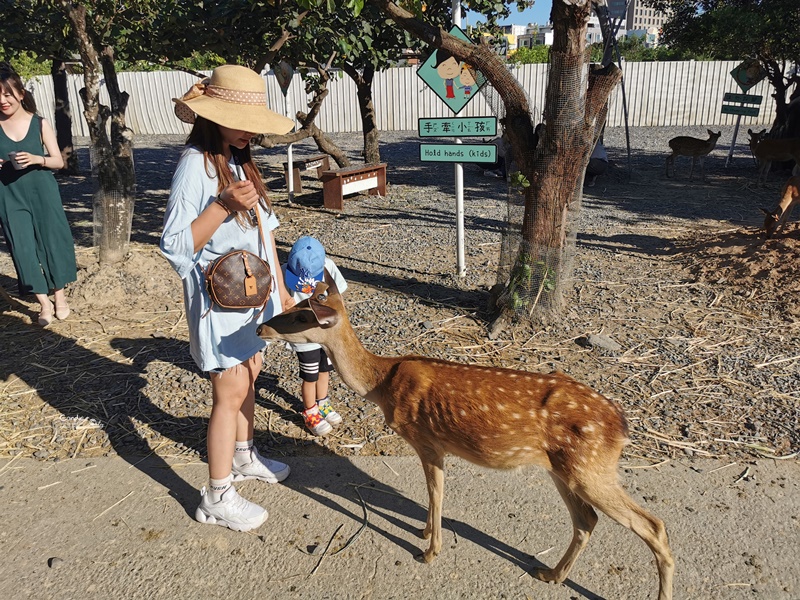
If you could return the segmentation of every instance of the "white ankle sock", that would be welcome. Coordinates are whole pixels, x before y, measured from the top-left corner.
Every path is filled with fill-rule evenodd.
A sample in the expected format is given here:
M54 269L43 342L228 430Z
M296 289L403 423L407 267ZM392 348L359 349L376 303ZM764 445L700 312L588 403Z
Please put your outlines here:
M253 447L253 439L244 442L236 441L235 445L233 463L238 467L251 463L251 450Z
M209 496L212 502L219 502L222 495L232 487L232 474L222 479L217 479L209 478L208 491Z

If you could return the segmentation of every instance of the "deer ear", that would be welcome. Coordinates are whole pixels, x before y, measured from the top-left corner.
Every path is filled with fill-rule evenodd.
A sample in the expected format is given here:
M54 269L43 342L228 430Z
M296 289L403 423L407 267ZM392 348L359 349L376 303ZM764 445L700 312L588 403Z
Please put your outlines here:
M748 129L748 134L752 136L753 135L754 135L753 131L750 129Z
M340 293L333 278L325 268L324 273L324 284L328 285L329 293L340 294Z
M330 294L328 290L328 284L321 282L316 285L313 295L308 300L309 305L315 317L320 325L333 325L338 322L339 316L335 309L328 305Z

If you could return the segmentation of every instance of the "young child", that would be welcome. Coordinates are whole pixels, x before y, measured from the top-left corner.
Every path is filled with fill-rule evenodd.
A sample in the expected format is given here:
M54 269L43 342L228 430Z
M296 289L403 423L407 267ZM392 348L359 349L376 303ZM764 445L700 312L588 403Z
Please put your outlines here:
M332 432L332 427L341 423L342 417L332 408L328 395L328 388L332 366L323 348L317 344L291 344L292 349L296 352L299 363L299 372L301 380L301 393L304 409L302 413L306 426L314 435L324 436ZM346 290L347 284L334 262L326 256L324 248L318 240L309 236L303 236L296 241L289 254L286 264L282 267L284 281L294 300L299 303L311 296L317 283L323 281L334 284L341 294Z

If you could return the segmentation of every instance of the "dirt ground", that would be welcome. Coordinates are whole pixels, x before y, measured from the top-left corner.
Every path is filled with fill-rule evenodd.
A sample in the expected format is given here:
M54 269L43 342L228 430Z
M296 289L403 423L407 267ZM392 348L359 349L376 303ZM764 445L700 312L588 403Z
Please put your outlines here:
M612 154L612 171L586 193L576 259L576 283L562 324L538 331L523 322L492 343L486 338L488 289L494 284L506 208L503 184L466 167L468 276L456 278L451 170L445 177L414 160L417 139L387 141L382 151L390 165L388 198L352 198L341 215L322 208L319 181L304 175L305 192L288 203L277 151L259 154L282 226L275 232L281 259L299 234L319 235L350 283L348 307L366 346L378 353L416 353L462 361L538 370L561 369L621 402L631 421L634 442L628 456L658 462L676 456L793 456L798 452L798 339L800 335L800 224L792 221L776 239L763 240L758 206L774 207L783 175L774 175L764 189L754 186L754 168L735 173L707 164L708 183L689 182L679 161L677 179L665 180L661 153L641 151L631 177L620 154ZM11 306L1 300L0 332L5 344L0 369L0 458L33 457L42 460L109 455L158 455L192 462L203 456L211 387L188 356L180 282L157 250L161 221L180 140L163 138L141 141L137 150L138 194L129 256L117 269L99 270L92 247L91 180L85 175L59 181L78 247L79 280L67 289L74 315L45 329L34 326L34 304L27 297ZM324 441L312 438L302 427L298 412L294 358L278 344L269 347L259 389L257 441L276 455L407 455L412 451L385 426L378 410L335 383L332 391L341 403L346 425ZM0 284L13 295L16 283L8 255L0 253ZM580 343L592 334L610 336L622 347L616 351ZM357 154L358 136L349 136L350 150Z

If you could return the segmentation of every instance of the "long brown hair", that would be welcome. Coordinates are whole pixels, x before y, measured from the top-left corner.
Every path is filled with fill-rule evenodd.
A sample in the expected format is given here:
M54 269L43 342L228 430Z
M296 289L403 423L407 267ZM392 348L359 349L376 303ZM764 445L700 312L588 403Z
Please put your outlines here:
M10 64L6 62L0 62L0 85L7 91L15 91L20 98L20 102L23 109L32 114L37 114L37 108L33 96L26 90L20 77Z
M197 116L186 143L196 147L202 151L204 156L206 172L210 178L214 176L211 169L216 173L218 181L218 193L236 180L229 167L228 162L223 153L223 141L218 125L210 120ZM253 159L248 145L241 150L231 146L232 155L236 164L242 167L247 180L253 182L255 189L259 196L261 206L268 212L272 212L272 207L268 197L268 192L258 168ZM245 212L237 211L235 219L244 226L252 225Z

